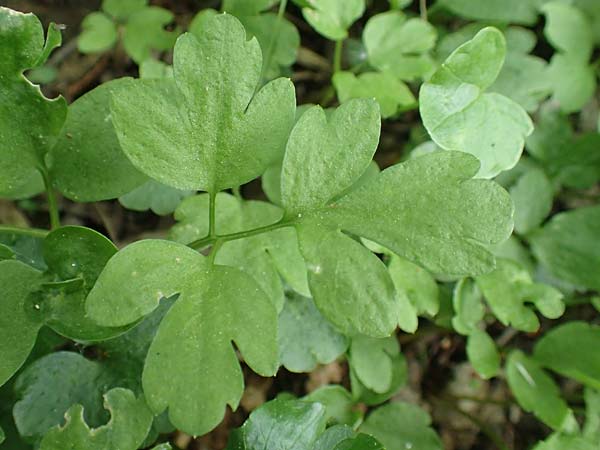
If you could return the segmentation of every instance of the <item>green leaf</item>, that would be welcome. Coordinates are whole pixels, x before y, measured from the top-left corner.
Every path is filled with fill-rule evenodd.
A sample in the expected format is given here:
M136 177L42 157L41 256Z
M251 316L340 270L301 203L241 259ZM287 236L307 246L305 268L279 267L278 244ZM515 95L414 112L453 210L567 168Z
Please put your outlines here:
M122 95L136 84L130 77L107 82L87 93L70 105L66 120L57 142L49 153L49 168L56 187L68 198L78 201L97 201L115 198L128 192L142 184L147 178L136 169L122 151L111 121L110 98L114 95Z
M427 52L434 47L437 36L435 28L426 21L416 18L409 18L400 11L392 11L375 15L367 22L363 35L363 39L370 64L381 71L388 71L401 80L412 81L418 78L422 78L433 72L435 64Z
M92 12L84 18L81 24L82 31L77 40L78 50L83 53L98 53L106 51L112 48L116 43L118 39L118 34L117 27L113 20L105 14L101 12Z
M156 414L168 408L170 421L177 427L193 435L202 435L214 428L224 417L226 403L236 410L243 391L243 376L232 343L234 341L249 366L260 375L273 376L277 370L277 311L253 279L239 270L224 266L205 267L201 256L197 256L193 276L175 304L163 320L148 353L143 375L144 392L149 405ZM171 367L171 371L165 371L165 367Z
M102 7L103 11L116 18L121 20L125 20L135 12L145 8L149 0L102 0Z
M350 100L340 106L328 117L322 107L314 106L304 112L295 125L289 138L283 163L281 187L282 193L282 201L288 217L296 216L311 210L325 206L331 199L352 185L367 169L377 147L380 128L380 119L377 104L372 100Z
M550 79L553 89L553 98L560 106L562 111L566 113L573 113L579 111L593 96L597 85L595 72L593 67L568 54L555 53L550 62L548 70Z
M28 300L29 295L41 283L41 274L36 270L18 261L10 260L0 261L0 284L3 288L2 299L0 306L0 386L4 384L23 364L34 346L38 332L42 325L41 318L35 309L32 301Z
M306 262L309 284L315 303L323 315L345 335L363 334L375 337L386 337L394 330L399 321L400 305L397 301L394 286L383 262L365 247L340 231L327 229L311 222L305 222L297 226L300 249Z
M388 391L392 387L393 369L393 360L397 358L400 353L400 348L395 336L382 339L377 339L361 336L357 336L352 339L349 351L349 363L352 370L360 382L368 389L380 394Z
M5 439L5 435L4 431L1 426L0 429L0 444L2 444L3 443Z
M594 206L561 213L553 216L552 220L541 229L531 234L529 240L534 254L539 261L554 275L573 284L595 290L600 290L600 243L597 238L600 231L600 207Z
M468 335L466 348L467 356L473 367L484 379L488 379L497 375L500 369L500 355L493 339L483 330L475 329Z
M560 391L557 385L535 361L529 358L518 349L508 355L506 367L506 374L509 386L517 401L524 410L532 413L550 427L557 430L563 428L573 419L572 414L566 403L560 396Z
M184 289L204 266L204 260L197 252L183 245L163 240L142 240L129 245L114 255L103 270L86 300L86 309L88 317L98 324L109 327L117 327L130 324L153 311L162 299L170 297Z
M320 403L326 407L326 415L328 423L334 423L343 424L351 426L358 422L361 417L361 413L354 410L354 401L351 394L341 386L337 385L325 385L305 396L302 400Z
M527 139L527 150L543 165L546 172L554 182L576 189L587 189L594 185L600 178L600 154L596 151L600 143L600 133L587 133L575 136L568 118L562 112L547 108L541 110L535 132Z
M145 211L150 210L158 215L167 215L174 212L183 199L193 194L193 191L180 190L163 184L153 180L150 180L124 195L119 197L119 201L125 208L137 211Z
M351 72L347 72L341 71L334 74L332 81L336 90L340 102L345 102L351 99L358 98L374 98L379 104L382 117L387 118L394 116L399 108L410 106L416 103L416 99L408 87L388 72L370 72L361 74L357 77Z
M362 355L357 355L359 362L360 376L375 388L379 385L380 392L370 389L362 382L354 367L352 351L350 355L349 360L351 368L350 376L353 398L368 405L378 405L393 397L406 382L408 375L407 363L399 348L394 336L383 339L361 338L366 340L362 345ZM381 391L382 385L381 380L377 380L374 372L376 368L381 371L381 376L386 382L387 387L386 391ZM376 366L368 369L365 364L370 359ZM374 354L368 355L369 348Z
M77 353L67 352L56 352L39 359L27 367L19 376L15 385L15 390L18 400L13 407L13 414L20 436L30 441L39 441L49 429L62 423L66 411L74 404L81 404L85 411L85 420L92 426L99 426L107 421L108 416L102 406L102 396L109 381L108 375L101 364L87 359Z
M593 46L593 35L591 25L582 11L572 5L558 1L554 1L549 3L544 4L541 8L546 17L544 33L549 42L559 51L568 54L581 61L587 62L592 54Z
M582 11L571 5L560 2L551 2L543 5L542 10L546 16L546 24L544 32L548 40L557 50L550 63L550 76L554 89L554 97L560 105L562 110L568 113L574 112L582 108L593 95L596 87L596 78L593 68L587 64L594 48L594 40L593 31L590 23ZM564 85L568 79L569 86Z
M443 149L464 151L477 156L481 162L481 167L477 175L482 178L491 178L515 166L522 152L525 138L534 130L531 120L522 107L513 101L499 94L485 92L495 81L504 62L506 47L505 40L501 32L494 28L489 27L483 29L470 41L462 45L451 54L430 80L422 85L420 93L420 110L424 125L435 142Z
M407 297L414 308L417 314L425 314L431 316L435 316L439 310L439 292L437 284L435 280L427 271L415 264L407 260L396 255L391 255L388 269L396 290L403 293Z
M353 23L364 14L365 6L365 0L306 0L307 6L302 8L302 12L305 19L318 33L331 40L337 41L344 39L348 36L348 30Z
M180 30L168 31L163 28L174 20L174 14L170 11L162 8L150 6L139 10L131 14L128 18L123 35L123 45L125 50L135 62L139 64L150 57L152 49L162 51L171 49L175 42Z
M552 87L547 68L547 62L541 58L529 54L535 47L537 38L534 32L520 27L508 27L502 31L506 39L507 51L504 63L496 80L489 88L489 92L495 92L503 95L517 102L528 112L536 111L540 102L552 93ZM452 33L445 35L440 41L436 49L439 61L443 61L458 47L471 39L485 26L480 23L471 23Z
M319 364L329 364L345 352L348 346L346 337L337 332L333 327L320 313L311 299L291 292L286 297L285 303L279 317L279 352L281 363L287 369L293 372L310 372Z
M319 403L307 402L295 399L291 400L276 399L265 404L251 413L249 418L241 429L243 446L244 450L274 449L283 450L310 450L317 437L325 430L325 407Z
M441 0L440 4L455 14L459 15L468 19L476 20L523 24L524 25L534 25L537 20L537 7L536 0L487 0L483 1L461 0Z
M39 300L45 323L61 335L80 341L97 341L113 337L124 332L126 328L108 328L98 325L87 316L85 309L86 297L91 290L100 274L111 257L118 252L113 243L102 235L88 228L73 226L60 227L47 235L44 244L44 258L48 266L46 275L49 282L40 294ZM63 287L62 282L77 281L76 287L71 283Z
M17 378L16 389L19 399L14 408L14 416L21 435L29 440L39 440L51 427L61 424L68 408L77 403L84 406L86 422L92 426L99 426L108 420L108 415L102 407L102 395L111 387L122 387L130 389L139 395L142 391L141 378L146 354L160 322L173 302L165 300L155 311L139 324L120 336L103 342L96 347L94 352L102 357L95 361L87 359L80 354L62 351L50 354L39 359L25 369Z
M152 58L148 58L140 64L139 69L140 78L145 79L154 79L173 78L173 67L161 61Z
M361 432L372 435L383 444L386 450L402 450L410 448L422 450L442 450L442 443L439 437L431 427L431 418L426 412L417 406L403 402L392 402L378 408L371 413L359 428Z
M515 205L515 231L520 234L526 234L539 226L550 213L553 205L554 188L542 169L533 169L528 171L518 179L517 183L511 187L510 192L512 198Z
M172 450L172 448L170 444L168 443L162 443L164 444L160 444L152 448L154 449L151 450Z
M139 82L121 95L113 97L112 118L123 150L138 169L160 182L180 189L203 190L214 193L223 189L240 185L257 177L270 165L280 158L292 124L295 110L294 88L289 80L279 79L268 84L254 95L259 82L261 62L260 49L256 40L246 41L244 29L237 19L229 15L218 15L209 18L199 40L189 33L180 37L175 46L174 63L175 83Z
M111 419L109 423L93 430L89 428L83 417L84 409L81 405L72 406L65 415L66 421L65 427L57 427L48 432L41 443L40 450L63 450L69 448L85 448L91 450L103 450L109 448L117 448L121 450L135 450L141 445L149 430L152 422L152 415L145 403L143 397L136 399L133 393L125 389L117 388L108 392L105 396L105 408L111 412Z
M318 438L310 450L334 450L338 444L352 438L355 433L353 429L349 426L341 425L336 425L325 430Z
M2 145L0 149L0 197L23 196L32 195L38 192L41 186L39 168L43 167L44 155L51 146L65 119L67 109L65 100L61 97L51 100L44 97L38 86L32 85L22 74L24 70L34 67L40 58L44 58L44 34L41 22L32 14L25 14L0 6L0 52L3 56L0 66L0 76L2 80L0 87L0 135L2 135Z
M584 397L586 405L586 421L583 430L583 434L586 438L597 441L600 436L600 392L585 387L584 393Z
M261 12L270 8L278 2L277 0L224 0L222 7L223 10L238 16L246 16L257 15Z
M58 47L62 45L62 35L61 31L63 27L53 22L51 22L48 27L46 39L43 50L37 60L35 64L36 67L39 67L45 64L53 50Z
M581 437L567 434L553 434L546 440L537 444L533 450L561 450L565 449L574 450L595 450L597 447L597 443Z
M317 216L324 225L336 227L376 242L405 258L436 274L469 275L488 272L494 267L494 258L482 245L503 242L512 232L512 203L507 193L495 183L484 180L471 180L478 170L478 164L476 158L461 152L437 152L418 157L388 168L362 186L307 217ZM476 206L478 211L476 215L470 214Z
M550 318L558 318L563 314L565 306L562 300L563 296L561 292L548 285L533 282L529 273L524 268L514 261L502 259L497 259L497 269L490 273L476 277L476 282L491 308L495 316L506 326L510 325L519 330L533 332L539 328L539 321L533 310L525 306L526 302L533 303L543 316Z
M266 79L271 79L280 75L284 69L288 68L295 62L300 44L300 36L294 24L283 17L279 18L275 13L255 15L240 16L240 20L243 24L249 36L256 37L260 45L263 55L263 70ZM267 59L269 53L272 55L269 62ZM268 62L270 67L264 67Z
M369 435L361 433L352 438L346 439L342 441L335 446L333 450L385 450L381 443L380 443L373 437Z
M476 331L478 323L483 320L485 313L485 308L482 301L482 295L476 283L471 278L463 278L456 283L453 293L452 301L455 315L452 319L452 325L457 332L464 335L468 335L472 332Z
M14 233L9 231L0 230L0 242L14 253L14 258L38 270L45 270L47 267L43 257L43 236L35 236L18 233Z
M583 322L572 321L552 329L536 342L534 353L534 358L543 366L564 376L572 378L594 389L600 389L600 358L596 352L589 350L597 348L600 343L600 327Z

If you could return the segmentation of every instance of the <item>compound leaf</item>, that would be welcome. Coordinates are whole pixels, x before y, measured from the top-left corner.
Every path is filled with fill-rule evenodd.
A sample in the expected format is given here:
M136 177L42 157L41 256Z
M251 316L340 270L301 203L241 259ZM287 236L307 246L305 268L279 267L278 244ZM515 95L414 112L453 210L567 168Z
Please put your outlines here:
M18 261L12 260L0 261L0 284L3 288L2 299L0 303L0 386L4 384L23 364L34 346L38 332L42 325L41 319L35 311L33 302L29 301L28 298L41 282L41 273L34 269Z
M174 62L175 83L162 83L139 82L121 95L113 97L112 117L122 148L136 167L151 177L165 184L181 189L202 190L214 193L223 189L243 184L262 174L266 168L280 158L294 119L295 107L294 88L289 80L279 79L268 84L254 95L259 82L261 67L261 53L257 40L246 41L244 29L240 22L231 15L216 15L208 18L199 39L188 33L180 37L175 45Z
M341 40L347 37L349 27L359 18L363 15L365 8L365 0L306 0L306 6L302 10L304 17L309 24L320 34L331 40Z
M55 185L66 197L78 201L97 201L115 198L132 190L146 181L147 177L137 170L122 151L111 120L110 103L111 96L123 94L136 83L130 78L122 78L107 82L85 94L69 106L67 118L57 141L49 153L49 168Z
M446 150L458 150L473 154L482 162L477 176L481 178L491 178L515 166L521 155L525 139L534 129L530 118L520 105L502 95L485 92L497 78L504 61L506 50L505 38L500 31L494 28L488 27L480 31L473 39L462 45L450 55L429 81L423 84L420 91L420 110L424 125L437 145Z
M153 417L145 403L143 397L137 398L131 391L116 387L105 395L105 408L110 411L111 419L107 424L95 429L91 430L83 418L84 408L80 405L72 406L65 415L66 421L65 426L52 429L46 434L40 445L40 450L56 450L75 449L104 450L108 448L113 448L121 450L136 450L141 445L150 429Z
M539 327L539 320L533 311L524 304L531 301L546 318L559 318L564 311L563 295L560 291L548 285L533 282L528 271L514 261L500 258L497 261L497 268L492 272L477 277L476 282L491 308L495 316L506 326L510 325L519 330L531 332L536 331Z
M600 290L600 242L597 238L600 232L600 207L596 206L573 210L555 215L549 223L539 230L531 234L530 241L534 254L545 268L557 277L574 284L596 290Z
M279 317L279 351L281 364L293 372L310 372L319 364L329 364L345 352L348 345L347 338L335 330L331 324L323 317L314 304L311 298L304 297L298 294L291 293L286 296L285 302Z
M535 345L534 358L542 365L564 376L570 377L595 389L600 389L600 358L597 352L589 350L597 348L600 343L600 327L583 322L573 321L554 328L544 335Z
M409 300L414 309L417 314L426 314L430 316L435 316L439 310L439 292L437 284L435 280L427 271L415 264L407 260L396 255L391 255L388 267L388 270L397 291L403 293Z
M359 431L373 436L382 443L387 450L401 450L411 448L422 450L442 450L442 443L439 437L431 427L431 418L425 411L415 405L403 402L392 402L376 409L369 415L363 424L359 427Z
M562 429L572 419L572 413L565 402L560 396L559 388L550 376L533 360L529 358L519 350L515 350L508 357L506 367L506 374L509 386L517 401L524 410L531 412L542 421L555 430Z
M193 283L182 294L163 320L148 353L142 379L144 391L149 405L156 414L168 408L170 420L175 426L193 435L202 435L214 428L222 420L227 404L236 409L243 392L243 377L232 342L236 344L248 365L262 376L273 376L278 366L277 333L277 315L274 307L253 279L235 268L217 265L207 270L196 270Z

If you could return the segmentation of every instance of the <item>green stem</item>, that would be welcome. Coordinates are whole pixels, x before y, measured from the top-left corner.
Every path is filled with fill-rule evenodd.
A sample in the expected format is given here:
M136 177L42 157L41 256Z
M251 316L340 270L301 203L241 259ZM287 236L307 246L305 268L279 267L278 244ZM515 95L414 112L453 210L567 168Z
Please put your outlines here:
M55 229L60 227L60 221L58 208L57 203L56 196L49 174L45 168L40 168L39 170L43 178L44 184L46 189L51 229Z
M216 237L216 193L209 193L209 232L208 236L212 238Z
M208 257L208 263L210 268L214 265L214 261L216 257L216 255L221 246L223 245L224 241L220 239L217 239L212 248Z
M49 231L35 228L23 228L10 226L0 225L0 232L11 233L30 236L40 238L45 238Z
M269 232L281 228L294 225L292 221L286 221L282 219L278 222L268 225L245 231L222 235L208 236L197 240L187 245L193 249L199 250L209 245L214 244L218 241L222 241L224 243L229 241L241 239Z
M333 69L333 74L335 74L341 71L342 61L342 55L343 45L344 39L339 39L341 40L336 41L334 50Z
M272 34L266 54L260 77L261 81L265 79L266 72L270 66L274 51L276 43L278 39L284 14L287 6L287 0L281 0L279 6L276 24Z
M428 21L427 6L427 0L420 0L420 15L422 20L424 21Z

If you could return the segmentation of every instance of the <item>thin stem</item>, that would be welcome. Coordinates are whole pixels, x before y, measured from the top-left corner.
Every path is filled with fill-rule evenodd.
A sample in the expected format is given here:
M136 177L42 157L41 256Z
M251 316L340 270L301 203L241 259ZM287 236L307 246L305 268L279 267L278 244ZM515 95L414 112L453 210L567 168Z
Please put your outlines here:
M52 185L49 174L45 168L40 168L39 170L43 178L46 190L48 203L48 208L49 212L51 229L55 229L60 227L60 221L59 214L56 197L56 194Z
M287 6L287 0L280 0L276 24L269 43L266 54L260 77L261 81L265 79L266 72L270 66L274 51L276 43L278 39L284 14Z
M220 239L217 239L212 248L208 257L208 263L210 268L214 265L214 261L216 257L216 255L221 246L223 245L224 241Z
M216 193L213 192L209 194L209 237L213 238L216 237Z
M427 6L427 0L420 0L420 15L422 20L427 21L428 21Z
M193 249L199 250L209 245L214 244L218 241L226 242L245 238L261 234L281 228L294 225L292 221L286 221L282 219L278 222L254 229L229 234L212 236L208 235L187 245Z
M0 225L0 232L13 233L15 234L26 235L39 238L45 238L49 231L35 228L24 228L16 227L12 226Z
M336 41L334 50L333 69L333 74L335 74L340 71L341 71L342 61L342 57L343 43L344 41L345 40L341 39Z

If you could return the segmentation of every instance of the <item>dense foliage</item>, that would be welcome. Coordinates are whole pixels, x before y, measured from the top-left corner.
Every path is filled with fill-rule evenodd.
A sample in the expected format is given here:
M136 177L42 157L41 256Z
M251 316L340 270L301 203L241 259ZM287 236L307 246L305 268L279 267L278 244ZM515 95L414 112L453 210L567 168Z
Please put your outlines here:
M49 99L35 82L54 80L52 54L62 41L61 27L51 22L46 29L34 14L0 7L0 196L25 211L47 209L49 222L33 229L6 220L0 230L0 447L10 449L166 450L210 433L243 402L240 422L227 425L228 450L428 450L482 448L551 450L600 448L600 204L600 146L596 48L600 41L600 2L593 0L440 0L434 2L337 0L223 0L220 12L206 7L173 27L174 12L141 0L105 0L81 22L76 50L84 54L117 55L139 69L139 76L105 80L68 103L64 96ZM64 222L65 210L77 204L117 200L126 209L175 216L166 234L117 242L110 231ZM299 389L294 382L262 394L260 402L244 401L257 378L295 379L333 364L345 368L347 376ZM425 362L432 336L448 354L443 379L419 381L432 387L413 397L414 374ZM307 96L296 71L301 55L327 67L321 95ZM475 425L474 439L449 439L442 431L448 409ZM510 433L480 409L493 405L514 424L537 421ZM300 30L325 47L331 41L331 63L300 44ZM386 139L394 148L393 158L379 158ZM396 123L406 127L403 141L389 131ZM422 345L409 359L400 346Z

